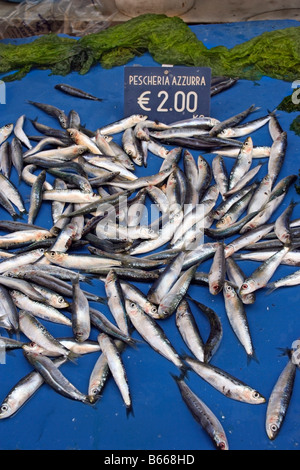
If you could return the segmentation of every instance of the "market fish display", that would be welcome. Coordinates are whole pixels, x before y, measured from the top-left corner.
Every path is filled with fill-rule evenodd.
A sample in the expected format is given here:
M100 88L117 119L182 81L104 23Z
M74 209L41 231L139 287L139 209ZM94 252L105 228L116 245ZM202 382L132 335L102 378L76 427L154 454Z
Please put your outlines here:
M179 370L182 375L177 380L184 402L211 437L217 448L228 449L228 444L224 431L210 409L185 385L184 378L191 374L200 375L228 398L254 404L264 404L268 398L210 362L222 353L223 321L216 311L189 294L194 285L205 286L209 295L223 302L228 321L248 358L257 358L251 336L256 324L248 324L247 307L257 302L256 291L298 284L298 272L271 282L281 264L300 263L296 257L297 239L293 232L295 200L283 208L276 219L272 218L283 202L297 175L281 176L286 156L288 135L281 127L274 112L242 123L257 108L253 105L222 121L207 116L165 124L143 115L133 115L89 130L83 126L81 116L74 110L68 114L57 106L31 101L31 105L55 119L59 126L51 128L36 120L30 122L43 136L33 144L25 131L29 120L22 114L14 125L0 128L2 155L0 178L0 204L9 220L0 222L0 245L2 252L0 263L0 326L10 335L21 335L23 340L13 344L3 339L5 349L20 348L34 370L9 391L0 408L0 420L12 415L45 383L65 397L91 405L100 400L107 379L115 382L127 412L133 410L135 397L122 353L127 348L150 348ZM81 355L97 353L87 390L80 392L62 372L65 361L80 361ZM247 276L241 269L239 260L251 255L260 242L269 243L269 234L279 243L260 253L260 266ZM274 145L257 146L254 137L248 135L267 124ZM170 340L163 327L172 320L186 350L177 350L177 343ZM29 187L26 199L10 180L14 174ZM85 290L83 283L94 285L98 280L105 292L105 297ZM51 208L51 218L44 227L36 225L45 206ZM69 336L52 336L51 322L69 329ZM156 219L145 222L146 205L154 202ZM209 329L207 337L203 336L202 325L195 316L197 310L205 318ZM82 91L60 86L60 90L79 96ZM151 171L151 157L158 158L160 169ZM90 302L102 303L109 315L93 307ZM235 159L229 172L226 157ZM205 273L200 265L205 262L210 266ZM144 289L140 290L134 282L144 282ZM207 155L193 154L202 149ZM84 91L82 98L92 99ZM255 163L256 158L268 160Z

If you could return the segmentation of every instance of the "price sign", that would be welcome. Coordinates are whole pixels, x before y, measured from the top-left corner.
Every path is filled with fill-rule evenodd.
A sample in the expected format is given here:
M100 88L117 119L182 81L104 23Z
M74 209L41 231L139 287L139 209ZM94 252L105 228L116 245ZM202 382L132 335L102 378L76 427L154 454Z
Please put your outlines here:
M171 66L153 67L129 66L124 68L124 115L128 116L132 114L143 114L147 115L149 119L170 123L179 120L195 117L202 115L210 116L210 97L211 69L207 67L187 67Z

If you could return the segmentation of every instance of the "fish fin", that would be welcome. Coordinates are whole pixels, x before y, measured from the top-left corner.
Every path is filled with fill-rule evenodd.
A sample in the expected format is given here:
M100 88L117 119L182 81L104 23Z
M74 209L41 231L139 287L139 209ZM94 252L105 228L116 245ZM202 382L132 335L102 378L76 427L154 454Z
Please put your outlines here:
M247 363L248 367L249 365L253 360L259 364L259 361L256 355L255 351L253 351L253 354L247 354Z
M99 296L98 296L96 301L95 299L95 301L105 305L107 305L107 299L108 298Z
M129 406L126 406L126 415L128 419L131 414L134 418L134 413L133 408L131 403Z
M287 357L291 358L292 352L293 352L291 348L287 347L283 348L278 347L277 349L280 351L281 351L280 356L289 356Z
M265 295L269 295L277 289L277 287L275 287L275 282L270 282L272 283L268 283L266 286L267 289L268 287L267 293L266 291Z
M69 360L73 363L77 365L77 360L79 356L80 358L80 354L75 353L71 351L70 350L67 356L68 360Z

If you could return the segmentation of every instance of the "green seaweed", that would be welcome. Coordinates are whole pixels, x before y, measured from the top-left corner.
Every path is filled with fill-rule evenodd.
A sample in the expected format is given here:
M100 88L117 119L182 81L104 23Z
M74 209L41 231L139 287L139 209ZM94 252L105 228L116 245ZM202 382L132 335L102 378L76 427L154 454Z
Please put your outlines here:
M148 52L156 62L177 65L212 67L212 74L254 80L258 80L263 76L289 81L298 80L300 71L300 27L292 27L266 32L230 49L222 45L208 49L183 20L177 17L169 17L165 15L145 14L108 28L97 33L90 34L78 39L62 37L52 34L42 36L28 43L18 45L12 44L0 43L0 74L14 73L4 77L3 80L10 81L21 78L33 68L49 69L52 74L66 75L73 70L85 75L93 65L99 63L106 69L126 64L135 57Z
M290 126L290 130L296 132L294 133L300 136L300 115L298 115L292 122Z
M292 112L296 112L300 111L300 102L298 105L297 103L293 101L292 96L293 98L293 94L290 95L285 97L278 106L277 109L283 111L290 113Z

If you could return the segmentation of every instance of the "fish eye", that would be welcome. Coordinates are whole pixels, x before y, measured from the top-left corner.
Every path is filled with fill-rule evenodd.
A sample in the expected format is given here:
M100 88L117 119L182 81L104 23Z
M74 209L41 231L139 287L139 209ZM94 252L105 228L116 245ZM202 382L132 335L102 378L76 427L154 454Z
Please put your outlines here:
M243 289L247 289L248 288L248 284L244 283L245 284L242 284L241 288Z
M7 404L2 404L1 409L2 412L4 412L8 411L9 408Z
M56 300L58 300L58 303L62 304L64 302L64 298L62 297L60 297Z
M256 391L255 390L252 394L253 398L258 399L260 396L258 392Z
M271 431L275 433L277 430L278 429L276 423L275 425L274 423L270 425L270 427Z
M226 444L224 442L220 442L218 445L218 448L221 450L225 450L226 448Z
M151 313L156 313L157 311L157 309L154 305L151 309Z
M55 251L50 251L49 254L51 257L55 257Z
M130 305L132 309L133 308L135 307L135 303L133 302L132 301Z

